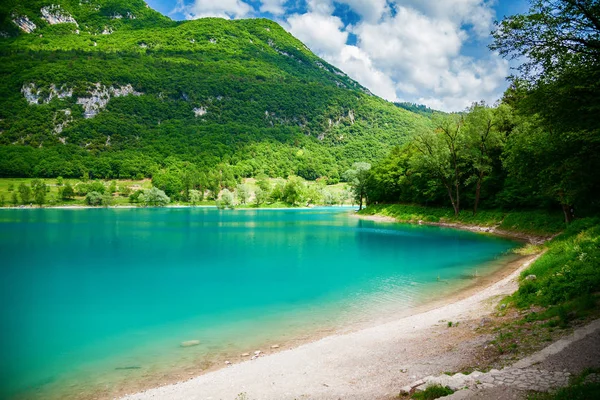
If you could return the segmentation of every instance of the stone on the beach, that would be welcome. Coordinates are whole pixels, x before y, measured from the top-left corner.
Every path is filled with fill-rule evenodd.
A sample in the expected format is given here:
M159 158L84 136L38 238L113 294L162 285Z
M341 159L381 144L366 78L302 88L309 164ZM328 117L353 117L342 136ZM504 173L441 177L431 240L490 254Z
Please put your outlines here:
M479 326L482 327L490 323L492 321L488 318L482 318L480 321Z
M229 361L225 361L226 366L227 365L231 365L231 362Z
M242 353L241 356L244 357L250 356L250 353L245 352L247 353Z
M198 340L189 340L187 341L181 342L180 346L183 347L188 347L195 346L200 344L200 341Z
M280 347L278 344L275 344L271 346L271 349L276 349Z
M531 275L526 276L525 280L530 281L536 280L537 279L536 275L531 274Z
M257 356L261 354L261 352L262 351L258 350L253 353Z

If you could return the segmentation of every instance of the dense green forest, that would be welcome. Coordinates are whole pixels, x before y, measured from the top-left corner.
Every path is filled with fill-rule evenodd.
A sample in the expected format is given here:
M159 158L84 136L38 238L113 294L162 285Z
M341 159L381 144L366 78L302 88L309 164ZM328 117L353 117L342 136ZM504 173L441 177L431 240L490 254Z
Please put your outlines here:
M396 147L386 158L374 164L365 183L368 203L391 203L398 202L452 207L457 216L461 210L470 210L475 214L479 208L494 209L542 208L562 210L567 223L578 217L596 214L600 208L600 4L596 1L563 0L555 2L533 0L529 13L504 19L493 33L494 41L490 47L505 57L524 61L511 78L511 84L499 103L493 106L475 102L465 113L450 114L432 113L433 129L420 132L404 145Z
M8 1L0 3L0 177L83 177L108 179L153 177L165 172L180 180L185 170L203 174L232 174L237 178L265 175L284 178L292 174L311 180L322 177L336 183L353 162L377 160L420 130L429 126L429 119L398 107L375 96L335 67L320 59L272 20L260 19L230 21L210 18L176 23L151 9L141 0L50 0Z

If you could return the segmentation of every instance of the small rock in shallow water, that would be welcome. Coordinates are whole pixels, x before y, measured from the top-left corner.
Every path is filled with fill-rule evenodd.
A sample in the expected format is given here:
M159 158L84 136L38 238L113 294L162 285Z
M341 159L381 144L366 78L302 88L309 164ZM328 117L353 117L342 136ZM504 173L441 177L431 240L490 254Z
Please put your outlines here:
M262 351L258 350L253 353L257 356L261 354L261 352Z
M241 356L244 357L250 356L250 353L242 353Z
M195 346L200 344L200 341L198 340L191 340L187 341L181 342L180 346L183 347L188 347Z
M280 347L278 344L275 344L271 346L271 349L276 349Z
M226 366L227 365L231 365L231 362L229 361L225 361Z

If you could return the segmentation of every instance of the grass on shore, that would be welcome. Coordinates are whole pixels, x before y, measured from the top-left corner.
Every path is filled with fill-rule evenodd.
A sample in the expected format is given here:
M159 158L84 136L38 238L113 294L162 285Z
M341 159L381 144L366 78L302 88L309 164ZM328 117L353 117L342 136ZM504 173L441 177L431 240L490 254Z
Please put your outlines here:
M380 215L392 217L402 222L416 222L420 221L436 223L457 223L490 227L494 226L503 230L528 234L543 235L550 235L558 233L565 229L564 216L559 212L548 212L539 210L513 211L508 212L499 210L481 210L475 215L469 210L462 210L458 216L454 216L454 212L451 208L429 207L417 205L391 204L387 205L370 205L359 213L363 215Z

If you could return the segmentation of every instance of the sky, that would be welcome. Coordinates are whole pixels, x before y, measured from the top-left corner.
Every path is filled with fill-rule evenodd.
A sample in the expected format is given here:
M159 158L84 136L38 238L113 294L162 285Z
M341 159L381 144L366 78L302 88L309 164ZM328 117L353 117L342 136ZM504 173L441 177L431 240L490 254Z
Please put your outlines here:
M427 105L432 108L445 111L461 111L477 100L492 104L501 97L508 84L506 80L512 65L486 48L491 40L490 33L497 19L527 11L528 0L146 0L151 7L175 20L195 19L205 17L220 17L230 19L265 17L275 21L304 43L317 55L339 68L375 94L390 101L404 101Z

